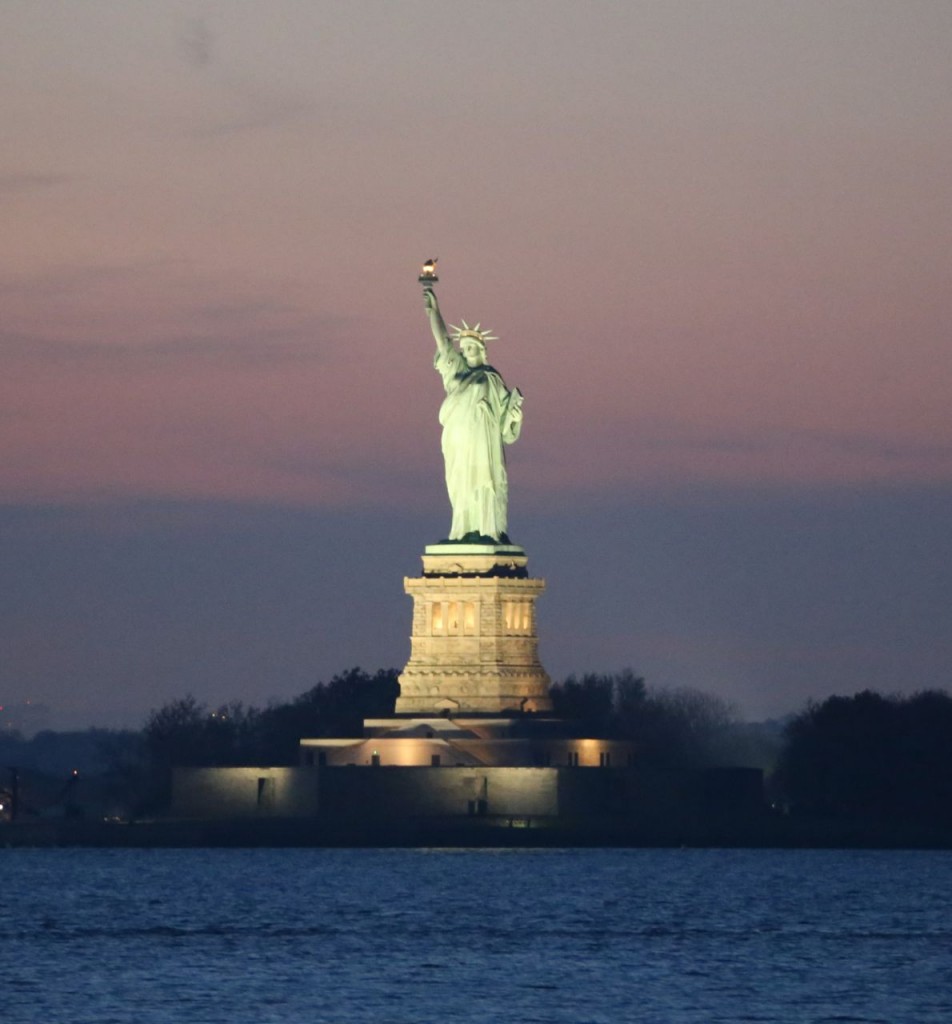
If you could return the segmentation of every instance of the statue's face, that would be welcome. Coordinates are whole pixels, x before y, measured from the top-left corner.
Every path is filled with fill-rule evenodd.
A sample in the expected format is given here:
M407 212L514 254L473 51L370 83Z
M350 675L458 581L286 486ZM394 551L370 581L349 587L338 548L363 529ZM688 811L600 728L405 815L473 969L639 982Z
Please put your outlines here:
M485 350L479 343L471 339L465 339L461 347L464 359L469 367L476 367L485 363Z

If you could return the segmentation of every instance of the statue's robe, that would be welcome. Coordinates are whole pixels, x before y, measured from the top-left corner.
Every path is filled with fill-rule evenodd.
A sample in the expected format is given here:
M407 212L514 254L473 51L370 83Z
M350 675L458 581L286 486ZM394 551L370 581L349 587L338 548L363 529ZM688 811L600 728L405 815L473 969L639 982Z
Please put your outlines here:
M503 445L514 442L519 435L522 420L514 414L522 400L518 390L510 391L499 373L488 364L470 368L460 352L450 346L436 353L434 365L442 378L446 395L440 411L446 483L452 509L452 521L449 540L460 540L473 533L499 541L507 531L508 486Z

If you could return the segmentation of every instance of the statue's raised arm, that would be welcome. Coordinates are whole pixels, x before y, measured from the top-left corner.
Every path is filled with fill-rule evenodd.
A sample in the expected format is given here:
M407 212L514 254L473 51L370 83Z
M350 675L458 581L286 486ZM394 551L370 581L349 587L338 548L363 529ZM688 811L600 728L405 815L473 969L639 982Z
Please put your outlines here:
M423 292L425 307L428 315L431 328L438 350L452 349L444 320L440 311L436 295L432 288L424 288Z
M487 342L497 340L477 324L470 328L464 320L461 327L448 332L432 288L424 287L424 302L437 348L433 364L441 376L446 394L440 413L446 482L453 513L449 540L469 543L508 544L507 527L508 484L503 446L517 440L521 431L523 398L518 389L508 390L500 373L487 363Z

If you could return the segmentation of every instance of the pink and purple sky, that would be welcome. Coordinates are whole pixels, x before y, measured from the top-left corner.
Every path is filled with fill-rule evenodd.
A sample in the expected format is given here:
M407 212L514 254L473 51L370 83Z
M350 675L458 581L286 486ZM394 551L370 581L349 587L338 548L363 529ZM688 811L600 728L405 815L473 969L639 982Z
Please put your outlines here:
M872 687L891 692L950 686L952 628L952 6L945 0L744 0L432 2L163 0L138 4L43 1L0 8L3 149L0 156L0 704L30 699L53 707L55 725L140 723L149 709L188 692L209 703L285 699L356 663L369 669L406 663L411 606L401 582L448 527L436 415L442 397L416 278L422 259L440 256L440 298L448 320L479 320L500 336L491 361L527 395L524 437L510 451L510 532L550 586L540 605L541 657L552 675L631 667L656 686L690 686L718 693L753 718L799 710L805 700Z

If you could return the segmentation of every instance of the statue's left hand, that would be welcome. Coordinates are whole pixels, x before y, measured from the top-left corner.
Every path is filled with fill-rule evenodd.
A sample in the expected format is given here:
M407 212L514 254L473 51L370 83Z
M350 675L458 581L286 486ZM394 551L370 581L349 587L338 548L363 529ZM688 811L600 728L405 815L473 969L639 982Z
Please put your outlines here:
M524 397L518 387L515 387L510 394L508 402L508 415L511 421L517 423L521 423L523 416L523 410L522 405Z

